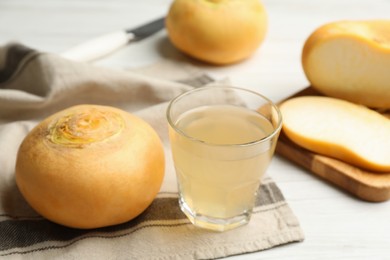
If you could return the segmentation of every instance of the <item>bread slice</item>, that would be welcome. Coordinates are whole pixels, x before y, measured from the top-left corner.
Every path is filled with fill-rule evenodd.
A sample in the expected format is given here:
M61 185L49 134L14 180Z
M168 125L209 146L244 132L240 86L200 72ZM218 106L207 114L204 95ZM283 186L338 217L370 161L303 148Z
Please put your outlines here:
M283 118L283 131L292 141L302 147L317 153L336 158L356 166L369 170L380 172L390 172L390 120L384 116L377 112L362 106L346 101L330 97L314 96L305 96L290 99L282 103L280 107Z

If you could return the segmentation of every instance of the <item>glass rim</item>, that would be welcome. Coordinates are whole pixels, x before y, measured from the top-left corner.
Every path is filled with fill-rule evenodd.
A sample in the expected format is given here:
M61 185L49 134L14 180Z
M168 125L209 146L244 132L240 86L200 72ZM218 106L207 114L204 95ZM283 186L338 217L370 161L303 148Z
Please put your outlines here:
M242 147L254 145L265 142L271 139L280 132L282 125L282 115L280 110L278 106L267 97L257 92L252 90L239 87L232 86L216 85L211 86L200 87L189 90L182 93L175 97L170 101L166 110L166 114L167 120L172 129L181 135L189 139L194 142L212 146L221 147L233 146ZM191 94L196 92L209 90L210 89L231 89L245 92L259 97L266 101L277 113L278 117L278 121L276 126L271 133L260 139L254 141L242 143L232 144L218 144L207 142L203 140L193 137L187 134L179 128L177 127L175 122L173 122L170 111L175 103L185 97Z

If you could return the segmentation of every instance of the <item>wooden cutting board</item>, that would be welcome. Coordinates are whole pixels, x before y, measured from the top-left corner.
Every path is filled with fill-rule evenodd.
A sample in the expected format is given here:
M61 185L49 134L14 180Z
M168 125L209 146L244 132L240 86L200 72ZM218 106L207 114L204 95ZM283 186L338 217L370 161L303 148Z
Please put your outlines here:
M390 199L390 173L380 173L367 171L354 166L336 159L314 153L303 148L293 143L282 131L276 148L276 152L291 161L307 169L314 174L318 176L363 200L374 202L378 202L385 201ZM297 96L321 95L312 88L309 87L287 99Z

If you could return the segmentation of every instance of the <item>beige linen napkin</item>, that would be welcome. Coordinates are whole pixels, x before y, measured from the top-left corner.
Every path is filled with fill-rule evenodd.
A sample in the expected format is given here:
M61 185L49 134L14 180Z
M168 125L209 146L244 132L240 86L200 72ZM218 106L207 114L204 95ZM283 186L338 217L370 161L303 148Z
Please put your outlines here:
M51 259L55 258L66 259L211 259L263 250L279 245L303 240L303 233L296 218L275 183L267 176L259 190L253 216L249 224L243 227L223 233L207 231L194 227L181 212L178 206L176 180L169 145L165 112L168 101L186 90L212 82L211 78L201 74L198 70L186 64L176 64L172 62L164 62L146 69L135 71L123 71L97 67L87 64L71 62L52 54L39 53L21 45L11 44L0 48L0 257L20 259ZM161 191L150 207L136 219L123 224L99 229L87 230L74 229L61 226L44 219L31 209L19 192L14 179L15 160L18 147L27 132L41 120L56 111L81 103L108 105L114 106L136 114L151 124L158 133L163 142L166 154L166 174Z

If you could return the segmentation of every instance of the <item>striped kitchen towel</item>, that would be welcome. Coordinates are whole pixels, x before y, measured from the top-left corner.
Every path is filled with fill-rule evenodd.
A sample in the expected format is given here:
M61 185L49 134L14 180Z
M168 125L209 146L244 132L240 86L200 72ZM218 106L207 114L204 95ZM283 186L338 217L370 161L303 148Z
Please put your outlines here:
M178 64L174 62L162 62L144 69L134 70L117 70L69 61L53 54L41 53L17 44L10 44L0 48L0 257L15 259L200 259L211 259L259 251L292 242L302 241L304 237L298 221L292 212L278 187L269 176L265 178L259 190L253 216L249 224L240 228L222 233L207 231L194 227L179 209L175 174L171 157L165 115L167 103L174 97L192 88L212 83L213 79L188 64ZM83 103L97 104L114 106L138 115L151 124L158 133L164 145L166 157L166 175L160 192L150 207L137 218L122 224L103 228L88 230L68 228L51 222L43 218L31 209L20 193L15 183L14 173L15 161L18 148L25 135L39 122L50 114L70 106Z

